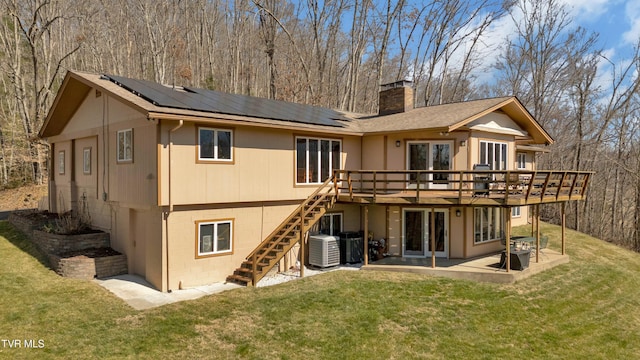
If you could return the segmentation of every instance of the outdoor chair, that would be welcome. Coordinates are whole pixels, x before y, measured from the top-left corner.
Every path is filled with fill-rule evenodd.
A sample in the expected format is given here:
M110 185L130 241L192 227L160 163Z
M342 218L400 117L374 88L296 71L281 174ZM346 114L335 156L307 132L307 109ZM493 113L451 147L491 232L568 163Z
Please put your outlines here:
M542 250L546 248L548 244L548 236L541 236L540 239L540 249L537 249L536 246L537 244L534 242L532 246L532 253L533 255L533 251L539 251L540 253L541 254L546 256L543 252Z

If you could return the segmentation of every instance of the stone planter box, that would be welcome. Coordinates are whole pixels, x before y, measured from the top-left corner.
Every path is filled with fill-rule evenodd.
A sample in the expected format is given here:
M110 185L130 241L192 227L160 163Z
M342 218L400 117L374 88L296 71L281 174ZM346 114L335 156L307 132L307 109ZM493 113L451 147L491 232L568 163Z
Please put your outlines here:
M126 256L115 251L109 248L104 249L86 249L81 251L58 255L54 254L49 254L49 259L52 267L59 275L70 278L92 280L90 279L107 277L124 274L128 273Z
M44 252L48 254L59 254L86 249L105 248L110 247L110 240L109 233L102 232L98 232L86 234L64 235L51 233L39 230L34 230L33 232L32 239L35 245Z
M49 262L52 269L62 276L79 279L89 279L107 277L128 273L126 256L110 248L110 238L109 233L99 231L83 234L65 235L46 232L41 230L44 226L57 218L57 214L35 213L27 211L19 211L10 214L8 221L30 238L39 250L48 256Z
M57 215L55 214L44 213L39 215L33 216L34 212L29 210L23 211L15 211L9 214L8 221L26 235L31 238L33 235L33 231L37 229L41 229L47 224L53 221L57 218Z

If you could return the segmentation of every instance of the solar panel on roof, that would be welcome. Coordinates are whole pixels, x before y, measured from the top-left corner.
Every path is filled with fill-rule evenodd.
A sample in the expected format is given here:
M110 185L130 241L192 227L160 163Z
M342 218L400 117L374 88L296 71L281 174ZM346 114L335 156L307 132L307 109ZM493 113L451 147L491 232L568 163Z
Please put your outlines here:
M152 103L157 106L181 109L201 111L226 114L247 116L319 125L339 127L344 126L337 120L348 121L340 112L326 108L235 94L232 94L211 90L186 87L181 91L153 82L110 75L103 75L109 80Z

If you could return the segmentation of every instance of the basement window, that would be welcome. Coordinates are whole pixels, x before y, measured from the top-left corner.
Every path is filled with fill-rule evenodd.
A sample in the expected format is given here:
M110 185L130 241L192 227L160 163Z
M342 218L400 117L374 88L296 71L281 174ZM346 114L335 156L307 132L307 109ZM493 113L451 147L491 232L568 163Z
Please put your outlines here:
M229 129L205 128L199 128L198 131L198 160L207 161L216 161L231 162L233 159L233 132Z
M320 220L318 229L319 233L334 236L339 236L339 233L342 232L342 213L328 213L323 215Z
M513 218L517 218L521 217L521 207L517 206L519 207L512 207L511 210L511 215Z
M230 220L221 220L197 222L197 257L203 257L215 255L228 254L232 254L233 224L233 220L229 219Z

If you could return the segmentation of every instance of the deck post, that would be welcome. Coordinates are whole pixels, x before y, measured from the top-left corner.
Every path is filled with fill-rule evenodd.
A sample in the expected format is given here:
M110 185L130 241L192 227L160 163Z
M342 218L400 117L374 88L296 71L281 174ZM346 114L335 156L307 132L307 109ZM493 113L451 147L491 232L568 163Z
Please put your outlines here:
M431 259L431 263L432 261L431 267L434 268L436 267L435 246L435 208L431 209L430 229Z
M304 231L304 206L305 205L301 206L300 215L301 219L300 220L300 278L304 277L305 257Z
M375 203L376 199L376 195L377 180L376 171L373 171L373 200Z
M565 255L565 239L566 219L566 202L562 202L561 205L561 242L562 252L561 250L562 255ZM575 215L578 216L578 214Z
M539 262L540 244L540 233L538 229L539 229L539 216L538 218L539 205L535 205L536 210L535 219L536 219L535 224L536 222L536 233L535 237L536 249L536 258L535 260L537 264ZM532 235L533 237L533 232Z
M531 236L533 237L535 233L535 206L529 206L529 208L531 211Z
M536 253L536 263L538 260L539 247L540 239L540 204L536 204L535 207L535 217L536 237L537 250Z
M420 183L421 174L419 170L417 173L416 196L416 202L419 203L420 201L420 191L421 181Z
M364 240L363 238L364 245L364 266L368 265L368 261L369 261L368 257L369 253L368 238L368 205L364 205Z
M505 257L506 263L506 271L510 273L510 251L511 223L511 211L509 207L507 207L502 209L506 222L505 227L506 259Z

